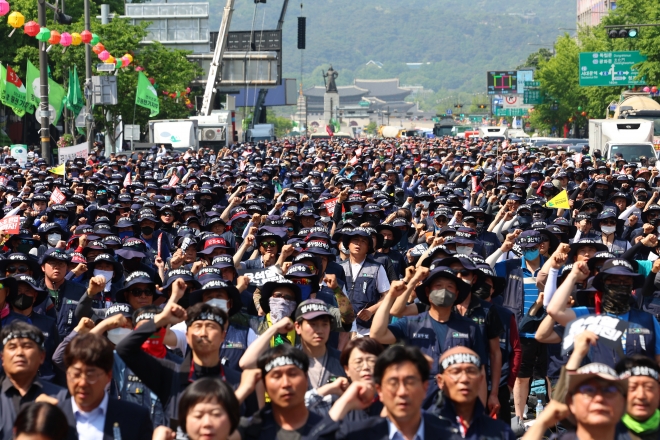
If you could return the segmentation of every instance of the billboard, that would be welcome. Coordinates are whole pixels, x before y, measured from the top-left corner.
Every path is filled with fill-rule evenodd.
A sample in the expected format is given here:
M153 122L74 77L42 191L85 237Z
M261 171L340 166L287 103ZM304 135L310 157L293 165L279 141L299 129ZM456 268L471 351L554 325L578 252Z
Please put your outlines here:
M281 85L268 88L268 92L265 101L265 106L269 107L274 106L296 105L298 96L296 84L297 80L295 79L284 79ZM236 98L236 107L254 106L256 102L259 92L259 88L249 87L247 91L247 100L245 99L246 95L246 92L245 88L240 88L238 93L234 95Z
M517 93L518 82L517 71L489 71L487 74L487 94L508 94Z

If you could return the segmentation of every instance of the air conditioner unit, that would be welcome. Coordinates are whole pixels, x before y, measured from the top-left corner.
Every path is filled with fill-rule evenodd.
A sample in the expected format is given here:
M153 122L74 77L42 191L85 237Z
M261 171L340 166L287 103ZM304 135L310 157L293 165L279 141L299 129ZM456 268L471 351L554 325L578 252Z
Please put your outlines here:
M220 128L207 128L202 130L202 140L205 141L218 141L223 139L224 137L224 129L219 127Z

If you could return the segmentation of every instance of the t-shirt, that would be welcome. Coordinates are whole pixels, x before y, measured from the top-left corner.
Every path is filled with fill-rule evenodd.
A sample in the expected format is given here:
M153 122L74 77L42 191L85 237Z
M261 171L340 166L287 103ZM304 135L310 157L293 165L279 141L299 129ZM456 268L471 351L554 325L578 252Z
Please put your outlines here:
M321 386L320 382L321 382L325 368L325 364L327 360L327 351L326 354L318 358L310 357L308 355L309 362L308 375L309 381L313 388L317 388Z
M258 412L255 416L247 418L242 417L237 428L242 440L301 440L302 436L307 436L316 425L323 420L323 417L310 411L305 425L294 431L286 430L280 427L274 420L272 414L272 410L268 404L262 411Z

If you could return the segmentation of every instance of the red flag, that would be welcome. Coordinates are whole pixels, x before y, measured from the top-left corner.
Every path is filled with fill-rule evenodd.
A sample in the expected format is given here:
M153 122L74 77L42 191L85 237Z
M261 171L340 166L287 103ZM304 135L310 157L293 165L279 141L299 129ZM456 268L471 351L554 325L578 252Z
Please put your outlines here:
M130 186L132 182L131 181L131 174L132 173L128 172L124 180L123 185L125 187Z
M52 193L50 199L54 204L59 204L63 203L66 199L66 196L61 192L59 188L56 187L54 191Z
M175 186L179 181L179 177L175 174L173 174L168 184L171 187Z
M18 88L20 89L23 85L22 81L21 80L11 67L11 66L7 65L7 70L6 81L10 82Z
M332 137L334 133L332 127L330 125L326 125L326 131L328 134L328 135Z
M337 204L338 199L337 198L333 198L331 199L325 200L323 203L325 208L326 208L330 216L333 216L336 204Z

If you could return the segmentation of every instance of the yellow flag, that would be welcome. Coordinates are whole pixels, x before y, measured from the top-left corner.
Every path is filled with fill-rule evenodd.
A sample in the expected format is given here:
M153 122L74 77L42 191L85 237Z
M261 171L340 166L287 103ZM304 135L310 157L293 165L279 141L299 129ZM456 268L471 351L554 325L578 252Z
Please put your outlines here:
M50 172L57 175L65 175L65 164L61 164L56 167L50 169L49 172Z
M551 208L557 208L570 209L567 192L566 190L562 190L558 195L554 197L546 203L546 207Z

